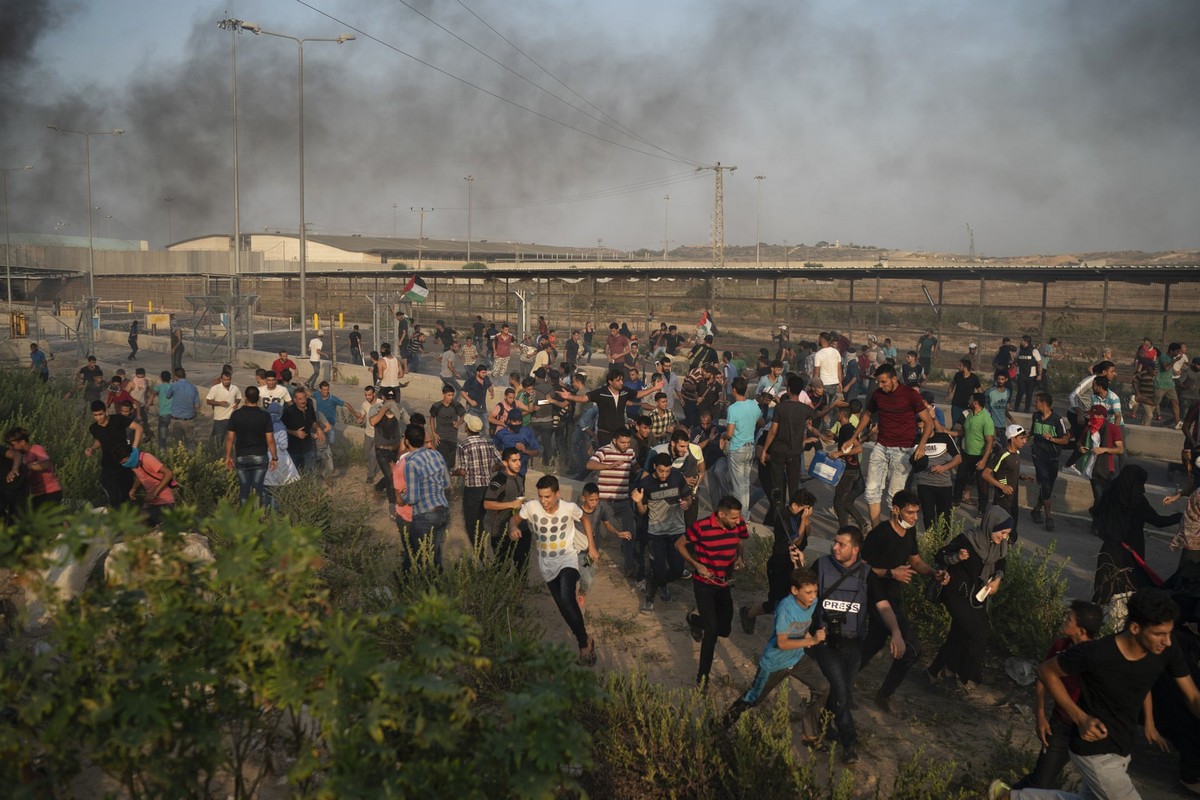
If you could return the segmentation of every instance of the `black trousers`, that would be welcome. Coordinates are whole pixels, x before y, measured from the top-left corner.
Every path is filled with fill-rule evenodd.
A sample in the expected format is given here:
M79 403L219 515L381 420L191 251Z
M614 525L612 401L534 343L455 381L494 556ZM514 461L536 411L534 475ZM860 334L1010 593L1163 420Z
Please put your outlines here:
M934 486L918 483L917 488L925 530L930 530L938 519L944 517L949 517L951 513L953 486Z
M919 660L921 653L919 644L912 632L902 608L893 606L898 625L907 647L903 658L894 661L877 693L879 697L887 698L894 694L909 670ZM860 669L865 666L889 641L891 634L873 608L869 618L867 633L862 642Z
M1016 380L1017 385L1015 398L1012 403L1012 408L1015 412L1024 400L1024 405L1023 412L1029 413L1034 393L1038 390L1038 383L1036 379L1032 377L1028 377L1018 376Z
M716 586L693 579L693 584L699 621L703 631L697 678L699 680L707 678L711 669L718 638L726 638L730 635L733 613L733 603L729 586Z

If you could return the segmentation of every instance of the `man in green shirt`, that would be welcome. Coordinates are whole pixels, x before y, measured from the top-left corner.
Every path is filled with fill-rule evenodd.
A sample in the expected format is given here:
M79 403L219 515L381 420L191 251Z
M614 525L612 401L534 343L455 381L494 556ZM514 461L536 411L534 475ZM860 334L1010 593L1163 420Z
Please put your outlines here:
M995 425L986 408L987 399L985 394L977 392L971 396L962 424L962 462L957 471L953 491L953 503L959 506L963 501L964 491L969 481L974 481L976 488L976 499L982 512L988 486L982 483L982 473L988 462L995 440Z
M1170 343L1166 353L1159 352L1156 361L1157 370L1153 378L1153 405L1142 404L1142 424L1147 426L1151 424L1154 415L1158 413L1164 398L1169 399L1171 404L1176 429L1182 429L1182 417L1180 413L1180 406L1173 374L1173 368L1174 362L1181 349L1180 343Z

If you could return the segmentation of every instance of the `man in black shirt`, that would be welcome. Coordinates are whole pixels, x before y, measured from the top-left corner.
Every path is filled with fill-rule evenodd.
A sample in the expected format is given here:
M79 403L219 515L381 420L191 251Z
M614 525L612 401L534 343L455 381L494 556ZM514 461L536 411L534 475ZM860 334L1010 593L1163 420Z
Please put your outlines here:
M972 370L973 364L969 358L965 358L960 361L960 370L953 375L947 390L946 399L951 404L951 418L947 428L960 424L968 409L971 397L975 393L981 391L981 383L979 378Z
M362 336L358 325L354 325L349 335L349 340L352 362L361 366L365 365L362 354Z
M812 420L818 412L810 405L799 400L807 381L801 376L793 373L787 376L787 395L776 406L767 434L761 460L763 464L770 463L773 490L770 499L771 507L767 518L772 518L800 488L800 484L807 479L802 476L803 464L804 442L810 430L817 436Z
M598 447L602 447L610 443L617 432L627 430L626 409L629 402L635 399L635 394L624 389L625 376L620 370L612 367L606 375L606 385L593 390L584 395L570 393L565 389L558 391L558 396L564 400L580 403L595 403L598 411L597 428ZM637 399L659 391L655 385L636 393Z
M1127 772L1139 717L1150 689L1163 671L1175 680L1191 713L1200 718L1200 692L1193 681L1181 649L1172 646L1171 635L1180 610L1167 591L1145 587L1129 599L1126 626L1120 633L1080 644L1041 664L1037 675L1057 705L1076 725L1069 747L1070 760L1083 781L1083 793L1075 796L1049 790L1031 789L1011 790L998 780L993 782L987 795L991 800L1027 800L1031 798L1135 798L1140 797ZM1079 703L1073 702L1062 680L1067 675L1079 675L1083 689ZM1167 744L1161 739L1151 723L1144 728L1148 740L1166 750Z
M885 712L894 713L889 700L920 655L919 644L910 629L905 614L902 585L909 583L918 574L946 584L950 576L943 570L935 570L923 561L918 548L916 524L920 511L919 498L913 493L902 489L893 496L891 517L871 530L864 543L861 554L879 580L879 593L871 598L873 602L886 600L895 614L896 622L906 644L904 654L895 660L874 698L876 705ZM862 642L861 661L863 667L887 643L891 634L885 620L872 608L866 635Z
M250 386L244 391L244 404L231 413L226 429L225 444L225 464L227 469L236 469L239 483L239 504L246 504L252 490L264 506L266 502L263 486L267 471L276 468L278 462L273 428L270 415L259 407L260 394L257 386Z
M293 396L293 403L285 407L282 413L281 421L287 430L288 440L288 451L298 470L305 471L316 465L316 448L314 437L322 435L317 422L315 409L308 396L307 389L297 388Z
M483 502L484 517L483 528L487 533L493 552L499 556L503 551L519 563L527 561L529 549L528 535L514 543L508 536L510 520L524 502L524 479L521 473L522 456L515 447L505 447L501 453L499 470L494 474L485 490Z
M108 415L103 401L95 399L90 406L93 424L88 427L93 439L92 444L85 449L85 455L90 458L95 450L101 451L101 469L100 480L111 508L129 502L129 493L133 486L135 478L134 471L123 467L122 462L128 457L130 444L126 436L127 429L135 432L131 447L139 448L144 429L140 424L120 414Z

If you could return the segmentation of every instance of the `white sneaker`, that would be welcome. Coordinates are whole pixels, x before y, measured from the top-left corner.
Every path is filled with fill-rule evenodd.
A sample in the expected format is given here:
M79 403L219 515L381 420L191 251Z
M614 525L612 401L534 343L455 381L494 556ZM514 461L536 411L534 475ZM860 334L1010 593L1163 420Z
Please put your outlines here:
M1082 478L1084 477L1078 468L1072 465L1073 466L1069 466L1063 467L1061 471L1066 474Z
M988 800L999 800L1003 797L1007 797L1011 789L1009 785L998 779L992 781L988 788L986 796Z
M1175 430L1182 430L1183 426L1183 422L1184 421L1180 420L1174 425Z

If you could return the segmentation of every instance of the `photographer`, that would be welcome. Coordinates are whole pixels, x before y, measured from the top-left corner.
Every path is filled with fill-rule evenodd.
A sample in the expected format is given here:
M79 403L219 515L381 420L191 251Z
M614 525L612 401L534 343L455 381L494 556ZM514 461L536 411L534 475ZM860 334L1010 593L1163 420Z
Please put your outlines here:
M834 718L843 762L849 764L858 761L856 749L857 733L851 710L853 681L859 669L861 652L860 641L866 636L870 598L881 598L879 579L859 556L864 537L858 527L850 525L839 528L832 546L832 554L819 558L814 564L818 579L818 608L814 617L814 626L825 631L825 641L809 651L828 681L830 689L826 707ZM874 604L879 618L891 633L890 648L893 658L900 660L905 654L907 646L890 604L886 599L875 599Z

